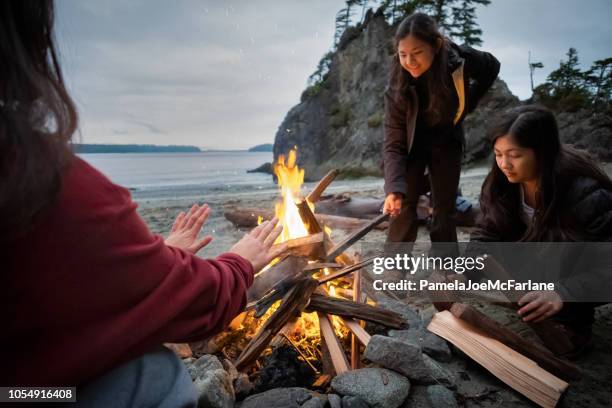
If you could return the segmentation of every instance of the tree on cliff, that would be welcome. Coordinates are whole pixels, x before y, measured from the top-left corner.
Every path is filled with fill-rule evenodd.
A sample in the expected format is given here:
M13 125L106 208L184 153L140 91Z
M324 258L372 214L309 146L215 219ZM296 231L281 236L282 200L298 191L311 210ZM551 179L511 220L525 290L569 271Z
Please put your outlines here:
M457 42L472 45L481 45L482 41L480 37L483 34L476 21L476 5L486 5L490 4L490 0L383 0L380 5L388 21L393 24L402 19L402 18L415 12L423 12L433 17L436 21L439 27Z
M570 48L567 53L567 60L561 60L558 68L550 73L546 82L535 88L534 94L541 102L552 109L564 111L574 111L581 108L589 107L599 110L610 109L612 84L612 57L595 61L588 71L580 71L578 53L575 48Z

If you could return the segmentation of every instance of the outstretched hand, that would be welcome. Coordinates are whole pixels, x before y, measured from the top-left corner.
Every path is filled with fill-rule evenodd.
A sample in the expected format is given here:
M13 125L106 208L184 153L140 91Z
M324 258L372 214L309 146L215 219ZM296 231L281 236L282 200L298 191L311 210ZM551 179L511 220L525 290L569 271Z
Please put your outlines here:
M276 217L273 219L262 223L247 234L231 248L229 252L237 254L249 261L253 265L254 273L258 272L271 261L287 250L287 244L281 244L272 248L273 243L281 233L283 229L281 225L277 226L278 220Z
M518 301L518 305L522 307L518 310L518 314L521 316L523 321L528 322L540 322L558 313L563 308L563 302L559 294L555 291L533 291L527 293Z
M195 254L201 249L212 241L212 236L208 235L199 240L198 237L203 225L210 214L210 209L207 204L200 206L194 204L187 213L180 212L175 220L170 233L165 241L166 245L176 247Z

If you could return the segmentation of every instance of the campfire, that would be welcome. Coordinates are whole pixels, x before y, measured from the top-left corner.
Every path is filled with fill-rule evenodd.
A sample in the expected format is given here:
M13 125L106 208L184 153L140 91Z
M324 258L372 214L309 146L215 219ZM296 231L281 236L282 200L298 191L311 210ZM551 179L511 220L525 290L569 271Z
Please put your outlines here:
M316 219L315 212L316 202L339 172L330 171L307 196L302 196L301 189L304 179L304 171L296 165L296 151L292 150L287 157L281 156L274 167L283 199L276 205L275 214L284 228L276 244L287 243L290 250L286 255L273 261L256 275L254 284L248 294L249 301L246 312L233 322L233 327L239 329L249 325L257 330L235 361L238 370L245 370L257 363L257 359L268 350L286 344L292 346L303 360L317 373L321 384L335 375L360 366L360 348L367 345L370 335L365 331L363 321L373 322L391 328L401 328L405 325L401 317L393 312L365 303L361 291L360 270L372 262L372 258L360 260L358 254L350 254L347 250L376 226L387 219L387 215L382 215L353 232L341 242L335 244L331 238L331 230ZM350 363L346 349L350 352ZM314 366L322 366L321 371ZM259 222L264 221L260 215Z

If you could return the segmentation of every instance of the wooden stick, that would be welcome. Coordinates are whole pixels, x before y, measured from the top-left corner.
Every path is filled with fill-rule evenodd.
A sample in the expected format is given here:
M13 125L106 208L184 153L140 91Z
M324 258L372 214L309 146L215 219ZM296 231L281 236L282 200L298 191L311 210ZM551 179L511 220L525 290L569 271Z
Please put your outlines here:
M360 368L360 344L359 346L357 335L353 332L351 339L351 368L356 369ZM353 275L353 301L360 303L361 291L361 270L357 270ZM360 327L359 323L355 322Z
M362 344L367 347L368 344L371 338L370 334L366 332L366 331L359 323L359 322L353 319L346 319L342 318L344 323L358 340Z
M239 357L235 365L239 370L245 367L254 361L268 345L273 338L289 320L300 313L306 306L311 295L318 286L317 281L310 278L300 280L285 296L281 304L278 308L267 320L256 335L251 340Z
M338 339L335 334L331 321L331 317L327 314L318 312L318 316L321 338L325 343L329 351L336 374L339 375L349 370L349 364L346 358L346 356Z
M306 199L311 203L316 203L320 198L323 192L331 183L335 179L339 173L338 169L333 169L326 174L306 197Z
M308 264L303 270L305 272L315 271L326 268L334 269L339 268L341 268L345 265L338 263L337 263L315 262L315 263Z
M354 318L380 324L395 329L403 329L407 327L406 323L399 314L378 307L338 298L334 298L316 293L311 296L307 310L336 315L348 318Z
M332 274L328 275L324 277L319 280L319 284L322 284L338 278L344 276L362 268L372 263L377 256L372 256L358 263L353 264L346 267Z
M301 200L296 202L296 206L298 210L300 217L307 228L309 234L316 234L322 232L323 230L321 226L315 216L308 204L307 200Z
M562 355L571 351L574 347L566 333L562 330L551 320L546 320L537 323L529 322L525 322L538 336L542 341L546 347L556 355ZM484 271L486 276L491 279L503 281L508 281L514 278L492 257L490 256L486 258ZM515 301L526 294L526 291L513 290L515 291L503 291L504 295L516 305ZM516 308L519 308L517 304Z
M311 368L315 374L318 374L319 372L312 364L307 357L302 352L296 344L290 339L288 335L284 333L280 333L280 334L298 353Z
M501 342L513 349L537 362L540 366L566 381L580 379L581 375L580 371L577 367L570 363L555 357L550 351L530 342L527 341L509 329L470 306L465 304L456 303L450 308L450 312L456 317L470 324L483 332L484 334Z
M274 210L258 208L250 208L245 207L231 210L224 213L225 218L229 220L234 226L244 228L252 228L257 226L257 221L259 216L265 219L270 219L274 217ZM362 227L368 223L371 219L363 218L359 218L328 214L316 213L315 216L320 225L326 225L333 229L352 230ZM380 230L384 230L388 227L388 223L384 222L376 226L375 229Z
M326 256L327 260L331 262L335 260L335 258L344 252L348 248L354 244L369 232L377 225L389 219L389 214L382 214L373 220L372 220L366 225L352 233L341 242L335 245L328 251Z

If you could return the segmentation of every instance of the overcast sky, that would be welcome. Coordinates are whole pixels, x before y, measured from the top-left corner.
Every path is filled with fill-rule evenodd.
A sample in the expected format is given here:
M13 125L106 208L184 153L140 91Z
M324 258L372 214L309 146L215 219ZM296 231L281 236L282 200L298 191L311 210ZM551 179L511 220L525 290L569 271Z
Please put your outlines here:
M332 46L335 14L345 3L339 0L253 0L249 1L163 0L56 0L58 12L56 29L66 78L81 113L81 140L86 143L190 144L206 148L244 149L260 143L272 143L277 129L289 109L296 104L320 58ZM478 14L484 42L482 48L496 55L502 65L500 77L507 82L512 92L524 99L530 95L527 55L531 51L533 60L544 62L545 68L535 71L536 84L543 81L551 70L556 69L570 46L576 47L585 69L596 59L612 56L612 0L492 0L490 6L479 8Z

